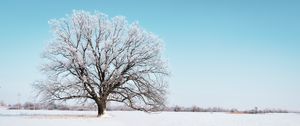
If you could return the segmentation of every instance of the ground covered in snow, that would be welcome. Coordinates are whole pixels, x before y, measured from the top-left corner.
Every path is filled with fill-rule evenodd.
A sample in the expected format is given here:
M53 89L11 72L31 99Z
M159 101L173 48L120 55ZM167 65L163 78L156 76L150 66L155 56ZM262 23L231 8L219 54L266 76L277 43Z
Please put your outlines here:
M119 111L111 111L107 112L102 118L96 118L96 112L90 111L64 111L28 110L0 110L0 126L300 126L300 114L291 113L281 114L239 114L221 113L179 112L170 112L154 113L150 114L142 112L130 111L131 112Z

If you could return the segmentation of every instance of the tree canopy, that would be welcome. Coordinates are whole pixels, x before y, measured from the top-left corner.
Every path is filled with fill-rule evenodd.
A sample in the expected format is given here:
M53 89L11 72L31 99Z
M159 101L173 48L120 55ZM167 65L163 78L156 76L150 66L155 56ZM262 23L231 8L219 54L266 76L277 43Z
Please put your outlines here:
M163 60L161 52L162 48L162 40L152 33L145 30L136 22L129 24L123 16L118 16L111 18L104 14L96 12L92 13L85 11L74 11L72 15L59 19L54 19L49 22L52 28L53 38L47 47L43 55L45 62L41 70L48 76L45 80L39 81L34 85L38 92L40 97L45 101L65 100L74 99L83 102L90 100L94 101L98 108L98 116L102 115L106 107L108 101L120 102L136 110L149 111L157 111L163 109L165 105L167 89L167 80L168 72L166 62Z

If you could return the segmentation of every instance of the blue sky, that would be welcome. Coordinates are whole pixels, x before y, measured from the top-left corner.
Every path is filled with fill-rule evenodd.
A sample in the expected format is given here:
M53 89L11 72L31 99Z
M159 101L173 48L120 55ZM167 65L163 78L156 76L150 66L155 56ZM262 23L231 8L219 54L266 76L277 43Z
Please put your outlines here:
M296 110L300 110L300 103L298 99L300 92L300 2L289 0L217 0L206 1L196 0L181 0L176 1L168 0L135 1L131 0L122 1L114 0L107 1L101 0L67 0L63 1L59 0L44 1L36 0L20 1L9 0L0 2L0 32L1 36L0 43L0 100L10 103L18 102L18 92L20 96L20 102L33 100L31 84L42 77L38 68L42 61L40 56L51 36L48 20L63 17L67 14L71 14L72 10L77 9L91 11L99 11L107 14L111 17L119 15L126 16L129 21L138 21L146 29L160 36L165 42L164 54L168 60L172 74L169 83L169 104L188 106L196 105L204 107L217 106L228 108L248 109L257 106L263 108L280 108Z

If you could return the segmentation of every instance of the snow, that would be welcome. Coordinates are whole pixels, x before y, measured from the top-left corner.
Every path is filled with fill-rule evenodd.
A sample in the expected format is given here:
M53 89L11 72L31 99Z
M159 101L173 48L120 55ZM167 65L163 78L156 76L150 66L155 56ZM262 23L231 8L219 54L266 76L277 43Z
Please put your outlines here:
M300 114L290 113L281 114L277 113L271 114L237 114L221 113L181 112L171 112L153 113L151 114L142 112L132 111L109 111L101 118L96 118L96 112L92 111L60 111L36 110L0 110L0 126L65 126L69 125L76 126L83 126L87 125L92 126L133 126L137 125L146 126L300 126Z

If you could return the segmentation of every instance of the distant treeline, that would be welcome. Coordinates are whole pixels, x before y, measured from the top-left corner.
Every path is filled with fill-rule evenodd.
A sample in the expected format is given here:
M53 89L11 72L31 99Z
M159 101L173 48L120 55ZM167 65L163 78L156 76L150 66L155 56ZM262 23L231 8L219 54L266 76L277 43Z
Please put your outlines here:
M96 106L84 105L86 106L74 106L61 104L49 103L35 103L27 102L23 104L19 104L7 105L5 106L9 109L16 109L33 110L66 110L83 111L92 111L96 110Z
M254 109L246 110L239 110L234 108L232 109L225 109L220 107L216 107L202 108L197 106L187 107L176 106L174 107L170 107L165 110L166 111L183 112L223 112L234 113L238 113L243 114L241 113L250 114L269 113L289 113L289 111L281 109L259 109L256 107L252 108Z
M287 113L292 111L290 111L279 109L259 109L256 107L250 110L243 110L243 111L236 109L225 109L220 107L202 108L197 106L187 107L178 106L175 106L171 107L167 107L162 111L173 112L219 112L238 113L252 114L269 113ZM51 103L35 103L27 102L23 104L18 104L8 105L4 104L6 103L0 102L0 106L5 106L9 109L16 109L35 110L65 110L84 111L93 111L97 110L95 105L83 105L75 106ZM130 108L125 106L109 106L108 108L107 106L107 111L132 111L134 110Z

